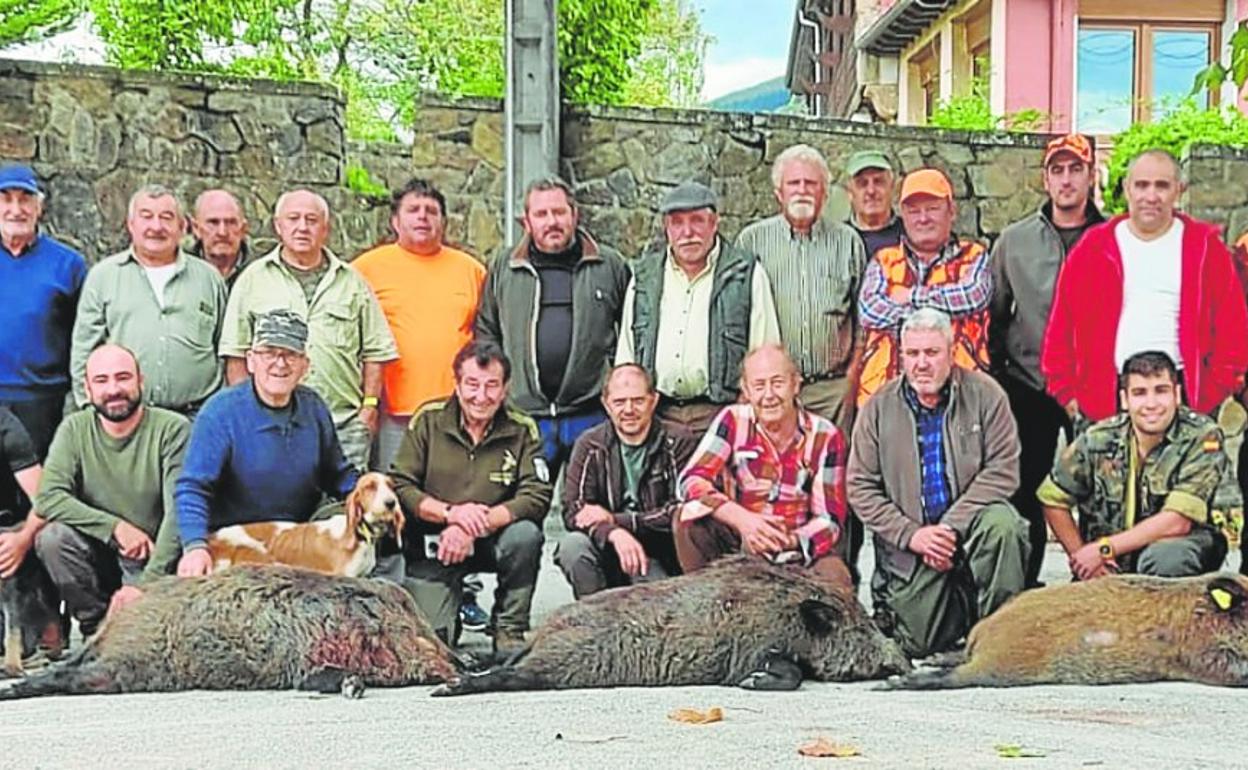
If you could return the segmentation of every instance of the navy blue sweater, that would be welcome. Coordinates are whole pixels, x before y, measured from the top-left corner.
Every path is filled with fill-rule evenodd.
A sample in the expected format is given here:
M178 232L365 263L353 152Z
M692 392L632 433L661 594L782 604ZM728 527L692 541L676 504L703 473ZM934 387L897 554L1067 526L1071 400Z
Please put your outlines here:
M307 521L317 509L323 494L342 500L354 487L359 473L345 459L328 409L321 397L307 387L298 386L287 409L274 410L261 403L249 380L218 392L205 403L194 422L181 477L177 481L175 495L180 535L184 549L203 544L209 532L229 525L261 521Z
M26 401L40 396L66 392L69 386L69 361L70 341L78 298L87 270L84 258L74 250L44 235L39 235L29 249L16 258L0 242L0 300L4 321L0 325L0 401Z

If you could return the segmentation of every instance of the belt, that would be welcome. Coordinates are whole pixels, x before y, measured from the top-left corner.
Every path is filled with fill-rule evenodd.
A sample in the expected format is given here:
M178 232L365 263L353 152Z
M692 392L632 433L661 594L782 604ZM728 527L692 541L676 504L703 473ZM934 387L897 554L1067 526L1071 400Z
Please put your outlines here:
M830 380L838 379L842 379L847 376L845 372L827 372L819 374L802 376L802 384L807 385Z
M696 405L712 405L715 403L707 396L701 396L682 398L678 398L660 393L660 406L681 407Z

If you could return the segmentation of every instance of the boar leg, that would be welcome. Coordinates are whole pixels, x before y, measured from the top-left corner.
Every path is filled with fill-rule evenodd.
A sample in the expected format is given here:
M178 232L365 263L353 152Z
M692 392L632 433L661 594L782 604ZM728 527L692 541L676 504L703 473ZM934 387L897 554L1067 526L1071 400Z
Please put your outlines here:
M335 694L342 691L343 683L349 676L349 672L343 669L334 667L323 667L309 674L297 684L296 689L304 691L312 691L327 694Z
M776 649L770 649L763 656L757 669L745 677L738 686L744 689L770 691L789 691L797 689L802 684L803 672L799 665Z

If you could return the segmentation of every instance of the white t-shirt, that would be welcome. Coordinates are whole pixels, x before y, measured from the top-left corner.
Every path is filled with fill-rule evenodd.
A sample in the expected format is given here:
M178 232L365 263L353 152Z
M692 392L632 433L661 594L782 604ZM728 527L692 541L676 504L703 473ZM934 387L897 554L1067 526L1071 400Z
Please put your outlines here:
M144 266L144 272L152 288L160 308L165 308L164 291L177 269L177 262L157 267Z
M1123 260L1123 303L1116 336L1115 362L1119 371L1127 358L1138 352L1154 350L1168 354L1181 369L1184 365L1179 349L1178 332L1182 277L1182 248L1183 222L1176 218L1167 233L1152 241L1143 241L1132 233L1127 220L1120 222L1114 232Z

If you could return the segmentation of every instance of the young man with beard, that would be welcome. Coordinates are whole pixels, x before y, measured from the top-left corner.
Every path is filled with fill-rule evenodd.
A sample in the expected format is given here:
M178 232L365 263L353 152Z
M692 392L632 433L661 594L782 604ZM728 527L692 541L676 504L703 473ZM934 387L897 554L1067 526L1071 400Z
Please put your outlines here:
M1043 177L1048 199L1037 212L1003 230L991 253L994 282L988 338L991 371L1008 394L1021 441L1020 486L1011 501L1029 523L1031 548L1027 572L1028 587L1036 586L1045 551L1047 534L1043 511L1034 493L1052 466L1059 431L1064 430L1070 440L1071 422L1061 406L1045 390L1045 380L1040 370L1040 353L1059 271L1068 254L1086 230L1104 220L1090 197L1096 173L1091 143L1084 136L1073 134L1053 139L1047 146L1043 161Z
M1067 554L1072 575L1082 581L1125 571L1165 577L1195 576L1220 568L1228 548L1224 537L1209 524L1215 495L1231 464L1223 448L1223 435L1213 420L1181 405L1181 383L1175 363L1163 352L1147 351L1129 356L1120 373L1119 398L1123 412L1092 425L1064 450L1038 492L1046 518ZM1077 505L1080 523L1075 523L1071 510Z
M139 583L171 572L178 555L178 534L173 496L190 430L188 419L171 411L142 404L143 377L134 354L121 346L109 344L97 348L87 357L85 390L92 408L70 415L61 424L53 440L43 472L36 508L47 522L35 538L35 548L85 637L93 633L111 606L133 600L140 594Z
M600 243L579 225L579 211L570 185L556 176L534 180L526 189L522 223L525 234L519 243L500 254L493 262L487 276L475 322L475 339L499 345L516 368L511 386L512 403L538 422L549 478L555 478L579 434L605 419L599 401L601 383L615 348L621 314L630 273L628 267L615 249Z

